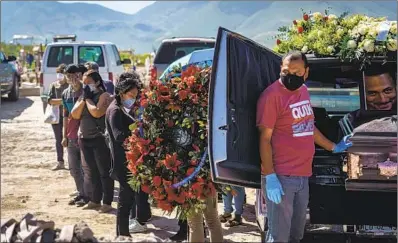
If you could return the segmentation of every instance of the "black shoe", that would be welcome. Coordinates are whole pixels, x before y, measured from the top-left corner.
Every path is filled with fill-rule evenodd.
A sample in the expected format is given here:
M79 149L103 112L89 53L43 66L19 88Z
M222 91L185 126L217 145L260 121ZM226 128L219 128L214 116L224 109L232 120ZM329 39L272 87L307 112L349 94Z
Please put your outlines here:
M186 230L179 230L177 233L169 238L170 240L180 242L187 240L188 236L187 238L187 234Z
M77 196L75 197L68 202L68 205L76 205L76 201L77 202L83 198L81 196Z
M75 204L77 207L82 207L88 203L89 201L90 200L84 197L80 197L79 200L76 201Z

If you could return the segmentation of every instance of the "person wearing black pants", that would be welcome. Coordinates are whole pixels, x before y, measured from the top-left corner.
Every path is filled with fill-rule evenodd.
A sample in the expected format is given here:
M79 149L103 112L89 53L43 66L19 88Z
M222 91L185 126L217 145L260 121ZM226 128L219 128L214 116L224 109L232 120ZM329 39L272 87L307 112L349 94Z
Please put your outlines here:
M128 236L132 233L144 232L147 228L145 223L151 216L150 206L148 202L148 195L142 191L134 192L128 183L128 178L131 174L127 168L126 161L125 148L123 144L125 140L131 133L129 126L137 120L134 109L138 108L136 100L139 95L139 91L141 87L140 75L135 72L127 72L120 75L119 80L115 88L115 99L108 108L106 114L106 127L108 142L112 156L112 160L111 173L113 178L119 181L120 187L118 206L116 231L117 235ZM131 211L133 219L129 222L130 211Z
M89 168L90 172L86 176L91 175L88 179L91 183L92 187L92 192L89 197L90 201L83 209L98 209L99 212L106 213L113 209L111 205L114 193L114 181L109 175L111 155L105 140L105 114L106 110L113 99L105 90L102 79L99 73L94 71L88 71L83 76L83 81L84 85L83 94L76 103L72 110L71 114L74 119L80 119L79 138L80 147L85 161Z

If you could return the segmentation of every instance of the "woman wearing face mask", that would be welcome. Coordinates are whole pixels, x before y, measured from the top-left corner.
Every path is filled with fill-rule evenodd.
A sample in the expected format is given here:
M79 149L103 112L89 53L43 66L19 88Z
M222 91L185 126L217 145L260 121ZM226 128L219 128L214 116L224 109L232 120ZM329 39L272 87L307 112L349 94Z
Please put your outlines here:
M148 195L142 191L138 192L134 192L128 184L128 178L130 173L127 168L125 150L123 144L125 140L131 133L129 129L129 125L135 122L137 118L138 101L135 100L139 97L139 91L141 88L141 84L139 76L136 72L128 72L121 75L115 89L115 99L108 108L106 114L106 126L109 137L109 142L112 153L112 165L111 174L119 181L120 189L118 202L117 223L116 228L117 235L130 236L130 233L136 233L145 231L146 227L145 223L150 217L150 207L148 201ZM137 217L131 221L129 227L129 218L130 208Z
M80 146L84 159L88 166L90 171L88 180L92 186L92 192L89 196L90 202L82 209L94 209L104 213L108 212L112 210L111 204L113 200L114 188L114 181L109 177L110 163L110 152L105 140L105 114L106 110L113 99L105 90L102 79L99 73L94 71L88 71L83 76L83 84L84 82L83 94L76 103L72 109L71 114L74 119L80 119L80 125L78 134Z
M64 72L66 68L66 64L60 64L56 70L57 80L50 85L49 90L48 101L47 99L48 104L55 106L59 106L60 114L59 124L52 124L53 131L55 136L56 144L57 159L57 163L52 170L65 169L64 162L64 153L62 144L63 136L63 117L62 110L63 112L62 99L62 94L64 90L68 88L69 85L67 84Z

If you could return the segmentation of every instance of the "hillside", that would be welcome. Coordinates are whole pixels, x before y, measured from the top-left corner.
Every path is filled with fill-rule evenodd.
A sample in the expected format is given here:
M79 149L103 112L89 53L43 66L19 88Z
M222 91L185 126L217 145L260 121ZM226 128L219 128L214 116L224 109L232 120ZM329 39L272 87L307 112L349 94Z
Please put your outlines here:
M392 20L397 19L397 1L358 2L352 1L338 2L334 1L324 2L304 1L300 2L286 1L233 1L229 2L223 1L194 1L190 2L166 1L158 1L133 15L126 14L111 10L99 5L82 3L72 3L66 4L57 2L15 1L1 1L1 40L10 41L13 34L25 34L34 35L38 41L50 40L53 34L77 34L79 40L101 40L114 42L121 48L133 48L139 53L151 51L152 47L157 47L163 38L175 36L215 36L219 25L243 34L265 45L273 45L275 41L270 38L276 34L277 28L282 25L289 24L293 18L301 17L301 9L323 12L326 8L331 7L331 13L338 15L345 11L352 13L362 13L374 16L386 16Z

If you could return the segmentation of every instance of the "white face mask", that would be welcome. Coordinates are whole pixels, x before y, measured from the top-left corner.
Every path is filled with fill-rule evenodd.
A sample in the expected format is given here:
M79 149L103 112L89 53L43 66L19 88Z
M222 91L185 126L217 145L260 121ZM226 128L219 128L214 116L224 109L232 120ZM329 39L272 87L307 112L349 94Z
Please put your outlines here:
M96 84L88 84L89 87L92 92L97 90L97 88Z
M57 80L59 81L63 81L64 79L64 74L60 73L57 73Z

